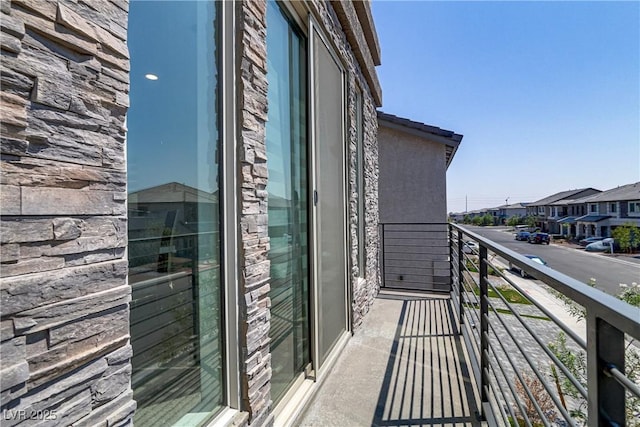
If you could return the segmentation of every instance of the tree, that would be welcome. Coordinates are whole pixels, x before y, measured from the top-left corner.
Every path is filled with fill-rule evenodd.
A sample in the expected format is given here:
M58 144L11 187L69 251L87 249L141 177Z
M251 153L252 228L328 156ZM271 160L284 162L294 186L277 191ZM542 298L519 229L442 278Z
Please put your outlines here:
M528 215L525 219L525 224L529 226L530 227L534 227L536 224L536 218L532 215Z
M615 228L612 233L612 237L617 241L623 251L627 251L629 253L633 253L634 249L640 246L640 228L633 223L629 222Z
M494 216L488 213L482 217L482 223L481 225L485 226L494 225Z
M513 227L514 226L522 224L523 220L522 216L517 215L516 215L509 217L506 224Z

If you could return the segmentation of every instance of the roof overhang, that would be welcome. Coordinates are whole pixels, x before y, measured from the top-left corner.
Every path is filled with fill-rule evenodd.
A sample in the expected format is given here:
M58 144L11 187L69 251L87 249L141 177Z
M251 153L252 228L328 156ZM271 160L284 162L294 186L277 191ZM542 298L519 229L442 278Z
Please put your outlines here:
M427 140L445 145L446 165L448 167L453 159L458 147L462 140L463 135L454 133L453 131L445 130L438 127L427 125L423 123L414 121L378 111L377 114L379 124L391 129L398 130Z
M569 217L565 217L557 221L557 223L562 224L572 224L576 223L576 219L579 217L571 216L567 216Z
M347 39L358 62L368 85L374 101L377 107L382 106L382 92L375 67L376 65L380 65L380 49L373 20L369 8L370 4L360 4L356 6L361 1L332 1L331 3L345 34Z

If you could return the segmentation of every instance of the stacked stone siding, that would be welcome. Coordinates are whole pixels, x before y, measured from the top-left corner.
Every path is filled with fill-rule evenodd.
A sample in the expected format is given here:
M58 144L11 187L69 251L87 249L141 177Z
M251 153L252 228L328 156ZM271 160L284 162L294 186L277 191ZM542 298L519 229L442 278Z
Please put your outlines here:
M271 363L269 330L270 322L270 263L268 259L269 244L267 206L268 195L266 189L268 176L266 148L267 92L266 31L266 0L249 0L240 2L236 5L236 19L237 31L236 56L238 60L236 97L237 101L239 164L240 174L238 196L241 212L239 253L240 267L240 286L239 297L240 305L241 385L243 409L249 411L250 423L256 425L266 425L271 423L270 406Z
M368 312L381 287L381 272L379 264L380 254L378 185L379 179L378 146L378 126L376 108L372 98L365 98L363 116L365 121L364 144L364 175L365 225L365 236L366 284L358 289L354 288L353 305L353 329L359 328L363 318Z
M1 408L4 416L32 410L55 417L51 425L130 425L135 407L130 384L132 351L129 342L129 314L130 288L127 283L127 200L125 140L125 118L129 103L129 55L126 43L128 0L1 0L1 140L2 168L0 200L1 227L0 304ZM238 258L239 284L239 327L241 407L249 416L236 418L235 424L272 425L269 274L268 250L266 123L267 117L266 0L244 0L233 3L235 18L235 67L236 133L238 162L236 198L240 219ZM357 329L379 289L376 107L380 87L370 89L371 69L364 74L359 66L363 60L371 67L370 52L353 53L365 44L358 26L344 26L330 2L319 1L306 3L335 47L347 73L349 212L350 225L357 217L355 99L355 90L364 90L364 174L366 209L366 248L359 248L352 224L349 253L354 266L359 250L366 250L366 283L356 280L364 274L351 268L353 328ZM358 19L350 6L342 19ZM4 426L19 422L17 415ZM354 31L349 37L342 28ZM354 48L348 37L358 41ZM234 201L228 194L225 203Z
M130 291L126 281L127 274L125 126L129 86L129 56L126 42L127 0L57 1L33 0L1 0L1 151L2 155L0 296L1 300L1 389L2 426L20 422L19 410L52 418L51 425L120 425L129 423L135 407L130 386L129 309Z

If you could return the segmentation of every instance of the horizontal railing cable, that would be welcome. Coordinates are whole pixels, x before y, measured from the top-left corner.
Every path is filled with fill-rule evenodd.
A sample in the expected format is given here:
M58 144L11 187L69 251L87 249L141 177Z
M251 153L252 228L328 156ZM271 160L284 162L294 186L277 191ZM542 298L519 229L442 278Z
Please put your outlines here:
M497 341L504 355L513 369L514 373L520 382L520 383L542 419L546 418L539 406L533 394L522 377L520 370L517 367L502 341L498 336L493 325L489 323L489 326L495 336L498 338ZM568 423L573 426L576 425L562 404L549 390L548 386L541 376L539 372L527 357L527 362L547 392L557 408ZM511 380L505 376L504 380L512 391ZM512 339L523 355L521 348L513 336L511 336ZM498 361L498 356L492 346L490 348L496 356L494 360ZM502 370L501 363L496 363L500 366ZM513 398L517 398L515 393Z
M546 381L532 361L530 357L513 334L511 330L506 324L502 318L502 316L496 315L496 317L500 322L502 326L522 355L531 369L534 373L553 401L567 421L571 419L570 415L566 411L563 405L549 386ZM510 356L506 351L493 324L489 321L489 327L497 338L498 342L505 353L505 355L521 381L520 375L516 366L513 362ZM490 307L495 310L495 308L489 303Z
M497 398L493 399L497 402L498 409L501 415L503 420L508 420L508 416L510 416L512 420L516 420L517 417L512 406L507 404L508 400L502 387L495 387L493 381L488 384L489 391ZM497 373L492 365L489 365L492 373L493 373L492 377L495 379L495 383L499 383L499 379ZM501 404L497 394L496 389L501 395L503 404ZM508 409L509 414L505 413L504 406ZM495 414L495 408L494 411Z
M512 306L497 289L494 285L489 282L489 286L496 291L498 296L511 312L518 320L521 325L526 329L529 334L538 344L542 349L561 370L576 388L581 395L585 398L587 398L587 392L565 366L540 338L516 310ZM490 301L490 305L497 314L496 309Z
M609 375L617 381L621 385L626 389L640 399L640 387L627 378L624 374L613 365L609 365L604 368L605 374Z
M520 286L515 283L503 273L499 270L494 267L494 269L499 276L504 279L515 289L524 297L526 298L542 312L546 316L558 326L574 341L583 349L586 349L586 344L585 340L580 337L570 328L556 316L548 310L546 308L533 298L527 297L525 293Z
M517 396L517 390L514 390L513 382L509 381L508 380L507 374L502 364L496 364L498 367L504 381L511 392L511 396L521 414L523 414L524 420L528 425L531 425L525 410L520 399ZM502 397L514 421L517 419L517 415L514 413L512 405L509 405L510 401L505 394L504 387L497 387L501 392ZM493 375L496 385L500 385L500 380L493 364L489 365ZM499 357L491 346L490 351L494 354L494 358ZM493 384L489 387L493 389Z
M542 267L538 263L526 258L514 251L493 242L471 231L462 229L463 232L488 249L506 259L516 261L519 265L524 266L525 272L542 281L554 289L560 292L582 306L587 306L597 317L607 318L607 322L616 328L640 340L640 322L637 315L637 309L613 296L578 281L557 271ZM460 227L453 225L456 229Z
M485 419L495 420L491 413L503 418L505 425L555 425L563 417L567 425L575 426L577 422L573 411L581 412L586 402L588 411L585 421L590 425L613 423L620 425L631 420L625 418L625 402L629 403L630 396L640 397L640 387L635 381L634 372L624 372L625 356L638 350L624 345L625 336L640 340L640 321L637 308L617 298L535 262L474 232L451 223L448 235L452 299L462 335L471 360ZM556 315L550 307L534 298L500 268L493 261L497 256L521 270L522 274L540 280L553 290L586 309L587 336L586 340ZM551 332L543 321L548 323L572 341L571 346L558 351L542 337ZM564 362L564 351L569 357L586 358L586 371L585 384L572 362ZM496 280L504 281L509 287L509 291L526 300L527 307L520 307ZM572 390L566 403L558 375L564 385ZM552 377L542 373L548 363L552 367ZM489 280L491 274L497 278ZM476 245L468 244L472 240Z

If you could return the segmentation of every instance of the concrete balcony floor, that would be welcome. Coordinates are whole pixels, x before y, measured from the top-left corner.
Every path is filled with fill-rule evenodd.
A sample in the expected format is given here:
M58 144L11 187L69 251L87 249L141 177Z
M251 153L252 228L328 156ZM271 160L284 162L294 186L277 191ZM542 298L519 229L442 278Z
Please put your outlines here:
M338 426L342 427L361 426L465 426L481 425L477 420L477 398L461 339L457 333L450 300L447 294L429 294L382 291L374 303L362 326L351 339L331 372L309 406L299 425L304 426Z

